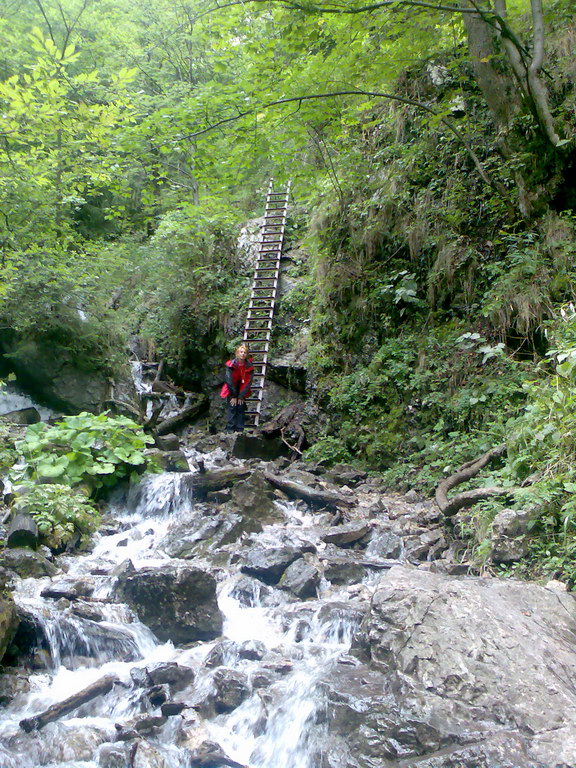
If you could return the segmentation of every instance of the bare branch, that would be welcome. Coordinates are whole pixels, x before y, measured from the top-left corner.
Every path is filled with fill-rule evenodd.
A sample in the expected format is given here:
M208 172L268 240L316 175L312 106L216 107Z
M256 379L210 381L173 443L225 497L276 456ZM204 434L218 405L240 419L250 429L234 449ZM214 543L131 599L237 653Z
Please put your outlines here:
M33 0L39 9L46 23L51 40L56 46L56 42L52 27L44 8L41 0Z
M463 492L450 499L447 494L454 487L476 476L482 468L495 458L502 456L506 450L506 444L503 443L488 451L479 457L462 465L457 472L439 483L435 493L436 503L445 516L451 516L463 508L471 506L482 500L498 495L508 495L513 493L514 489L497 487L481 488Z

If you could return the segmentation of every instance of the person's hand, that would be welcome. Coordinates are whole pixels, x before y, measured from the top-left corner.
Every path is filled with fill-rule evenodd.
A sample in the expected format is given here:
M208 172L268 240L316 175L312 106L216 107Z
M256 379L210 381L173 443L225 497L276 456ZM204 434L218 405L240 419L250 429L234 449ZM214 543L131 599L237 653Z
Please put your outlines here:
M237 398L231 398L230 401L230 403L233 407L237 405Z
M238 398L238 405L243 405L245 401L244 400L243 398Z

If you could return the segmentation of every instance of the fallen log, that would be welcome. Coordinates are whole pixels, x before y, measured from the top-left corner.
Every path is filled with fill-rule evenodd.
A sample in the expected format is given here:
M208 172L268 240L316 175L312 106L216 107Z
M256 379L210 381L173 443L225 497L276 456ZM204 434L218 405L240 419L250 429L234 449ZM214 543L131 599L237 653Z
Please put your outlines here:
M436 488L435 499L438 506L445 516L453 516L461 509L469 507L482 500L495 496L510 495L514 492L514 488L490 487L484 487L463 492L449 499L447 494L451 489L476 476L484 466L494 459L502 456L506 451L506 444L503 443L488 451L476 459L467 462L460 467L458 471L441 482Z
M159 435L163 435L168 434L197 416L208 408L208 399L204 396L200 396L198 400L193 404L185 408L175 415L165 419L159 424L156 430Z
M14 514L9 524L6 536L6 543L9 548L17 548L24 547L36 550L39 542L39 533L37 525L33 517L26 512L22 511Z
M338 493L316 489L309 486L279 477L270 473L265 473L265 478L275 487L286 493L289 497L302 499L314 506L322 506L333 507L342 506L351 507L354 505L354 501Z
M320 558L325 563L337 565L359 565L368 568L373 568L377 570L385 570L390 569L396 566L405 566L408 564L417 565L421 564L417 561L411 561L395 559L385 559L378 561L359 559L352 559L350 558L333 556L325 557L321 553Z
M111 675L103 677L94 683L64 700L53 705L43 712L35 716L21 720L19 724L22 729L27 732L40 729L70 712L76 709L83 704L109 692L116 682L120 682L118 678Z
M240 467L238 468L233 468L200 472L192 476L192 484L194 491L194 495L199 498L205 497L207 493L222 490L231 486L236 482L246 478L252 473L250 469Z

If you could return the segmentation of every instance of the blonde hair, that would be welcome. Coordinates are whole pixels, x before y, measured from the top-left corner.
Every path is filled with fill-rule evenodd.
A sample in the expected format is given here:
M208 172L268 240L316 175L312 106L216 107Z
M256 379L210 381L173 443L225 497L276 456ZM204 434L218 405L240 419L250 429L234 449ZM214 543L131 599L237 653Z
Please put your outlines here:
M235 355L237 358L238 354L238 353L241 348L245 348L247 354L250 352L248 343L243 342L237 346L235 350Z

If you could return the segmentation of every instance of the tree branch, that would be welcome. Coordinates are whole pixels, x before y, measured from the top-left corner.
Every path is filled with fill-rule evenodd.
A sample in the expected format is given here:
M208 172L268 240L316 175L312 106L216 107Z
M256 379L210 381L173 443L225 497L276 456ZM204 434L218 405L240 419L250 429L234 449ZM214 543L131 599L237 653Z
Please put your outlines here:
M289 103L343 96L366 96L386 99L417 107L438 118L440 122L448 128L458 140L472 160L477 171L484 182L499 194L509 207L513 207L505 187L491 178L474 151L470 146L461 132L453 123L434 109L423 102L393 94L382 92L359 90L346 90L324 93L303 95L276 100L241 112L231 117L222 119L205 128L179 138L178 141L195 138L230 123L259 111Z
M500 457L506 452L506 444L503 443L488 451L481 456L462 465L457 472L444 480L438 485L435 494L435 499L438 506L445 516L454 516L460 509L471 506L482 500L497 495L510 495L515 489L496 487L478 488L458 494L450 500L447 494L452 488L459 485L477 475L483 467L495 458Z

